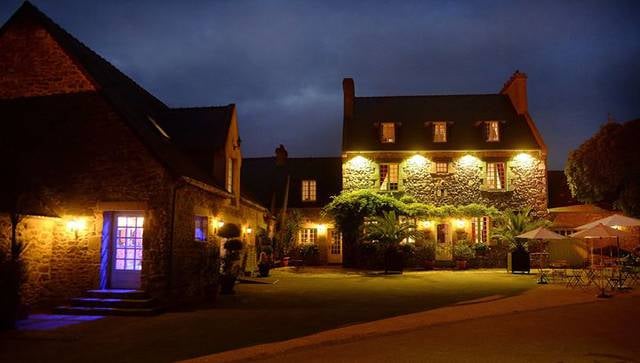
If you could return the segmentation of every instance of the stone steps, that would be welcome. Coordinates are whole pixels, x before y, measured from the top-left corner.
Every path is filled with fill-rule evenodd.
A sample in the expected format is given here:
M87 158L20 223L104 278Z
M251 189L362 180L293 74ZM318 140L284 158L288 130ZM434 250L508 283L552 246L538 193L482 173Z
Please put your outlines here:
M130 316L147 316L159 314L162 310L155 299L150 298L146 292L139 290L112 289L106 290L86 290L85 296L71 299L69 306L60 306L54 309L54 312L58 314L75 315L107 315Z

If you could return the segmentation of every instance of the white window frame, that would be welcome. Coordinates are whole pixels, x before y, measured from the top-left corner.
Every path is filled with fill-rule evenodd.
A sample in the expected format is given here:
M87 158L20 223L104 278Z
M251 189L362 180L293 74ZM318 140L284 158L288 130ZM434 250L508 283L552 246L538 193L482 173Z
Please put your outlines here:
M229 158L227 159L226 182L226 188L229 193L233 193L234 173L234 160L233 158Z
M382 122L380 125L380 139L381 143L395 143L396 141L396 127L395 123L391 122ZM385 130L390 130L391 134L390 138L389 135L385 135Z
M447 141L447 123L443 121L439 121L437 122L433 122L433 142L436 143L446 143Z
M486 142L499 142L500 140L500 125L499 121L486 121L485 124L485 134ZM495 134L491 132L491 130L495 130Z
M298 233L298 242L301 244L317 244L317 240L318 232L317 228L301 228Z
M196 215L195 217L194 215L194 240L200 242L206 242L208 238L208 225L209 221L207 216ZM198 228L201 228L204 234L201 239L198 235Z
M379 182L381 191L395 191L399 190L399 163L381 163L379 166ZM383 181L382 174L382 167L386 167L387 171Z
M486 162L486 172L485 185L487 189L492 190L506 190L508 181L507 178L507 166L506 162L499 161L497 162ZM501 178L498 166L500 163L503 167L502 168L504 174Z
M301 185L302 201L305 202L313 202L317 200L317 185L316 180L309 179L307 180L303 180L301 181Z

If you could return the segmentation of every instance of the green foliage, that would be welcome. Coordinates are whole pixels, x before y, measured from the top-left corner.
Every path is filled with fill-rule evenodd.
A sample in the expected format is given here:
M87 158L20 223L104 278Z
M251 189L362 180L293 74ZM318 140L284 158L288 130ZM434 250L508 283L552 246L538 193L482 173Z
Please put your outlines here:
M319 249L317 245L313 243L304 243L299 246L298 253L300 257L305 265L314 265L318 263Z
M302 216L298 210L292 210L287 213L284 225L279 224L277 229L279 238L276 249L280 256L284 257L290 254L292 246L295 244L298 233L301 227L302 220Z
M237 225L233 223L226 223L221 227L220 227L217 233L218 236L224 238L235 238L240 237L241 233L240 227Z
M386 274L389 270L392 260L396 255L409 252L401 249L400 243L407 238L411 237L415 239L416 233L416 226L410 222L402 221L398 219L395 211L383 212L381 216L377 216L372 219L370 224L367 225L367 232L365 239L377 245L380 252L385 255L384 262Z
M415 252L416 258L422 262L425 261L435 261L436 254L435 243L431 242L433 243L427 243L422 245L416 246Z
M222 271L224 275L236 275L239 271L239 267L236 262L240 259L240 252L243 248L243 244L241 240L235 239L230 239L224 243L223 248L225 249L225 253L222 259Z
M536 228L543 226L547 226L551 223L547 220L535 218L531 213L531 208L528 207L520 211L509 210L505 211L497 220L497 227L493 229L492 237L497 239L509 245L512 250L526 245L526 240L518 238L516 236Z
M464 240L461 240L456 242L453 248L453 252L454 256L457 260L469 260L475 257L475 251L468 242Z
M573 196L580 201L586 203L599 203L622 209L626 214L640 216L640 162L640 149L637 145L637 141L640 137L640 119L621 124L611 122L602 126L596 134L570 153L565 169L568 183Z

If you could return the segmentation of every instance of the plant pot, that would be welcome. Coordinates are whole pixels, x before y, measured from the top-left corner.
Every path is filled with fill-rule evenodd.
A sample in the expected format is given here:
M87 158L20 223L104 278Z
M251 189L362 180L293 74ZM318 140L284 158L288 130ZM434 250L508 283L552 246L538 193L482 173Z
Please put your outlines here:
M234 275L223 275L222 277L221 275L220 286L221 290L220 292L225 295L234 294L234 288L236 280L236 276Z
M424 260L424 266L425 270L433 270L435 265L435 261L433 260Z
M269 276L270 266L267 264L260 264L258 265L259 273L260 277L267 277Z
M523 273L530 274L530 255L526 250L522 248L518 248L509 254L511 271L513 273Z
M458 270L466 270L467 268L467 260L456 260L456 266Z
M289 264L290 257L283 257L282 260L282 265L283 267L287 267Z

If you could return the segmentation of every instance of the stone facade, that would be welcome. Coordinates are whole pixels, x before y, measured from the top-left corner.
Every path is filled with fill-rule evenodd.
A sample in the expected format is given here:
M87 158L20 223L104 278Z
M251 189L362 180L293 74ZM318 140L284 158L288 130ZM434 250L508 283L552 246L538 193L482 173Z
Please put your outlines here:
M507 188L503 191L489 191L484 187L485 171L485 163L482 156L477 157L468 155L448 157L448 174L436 174L434 160L443 158L436 155L425 157L408 154L394 159L383 158L383 162L397 162L399 166L399 188L395 194L411 196L423 203L435 205L462 205L477 203L495 207L501 210L530 207L538 214L542 215L546 213L547 198L546 187L546 168L544 159L537 155L512 153L499 159L507 162ZM361 189L379 189L379 158L368 158L358 155L344 161L343 167L343 187L346 192Z
M74 65L74 61L69 57L42 26L27 20L10 24L10 28L4 30L4 36L0 38L0 69L5 70L0 78L0 98L13 98L31 96L42 96L54 94L90 91L95 91L95 87L89 79Z

